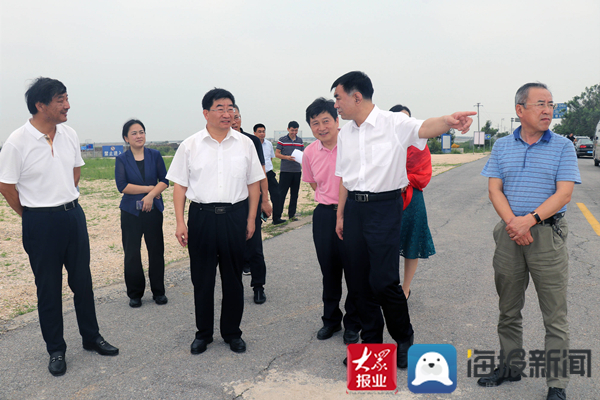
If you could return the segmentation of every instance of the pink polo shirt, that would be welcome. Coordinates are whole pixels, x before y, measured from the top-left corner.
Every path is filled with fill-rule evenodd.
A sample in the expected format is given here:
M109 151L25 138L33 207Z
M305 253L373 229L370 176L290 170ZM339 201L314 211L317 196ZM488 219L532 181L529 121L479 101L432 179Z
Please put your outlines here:
M339 188L341 177L335 176L335 172L337 153L337 144L331 151L323 146L320 140L317 140L305 148L302 163L302 181L309 183L316 183L317 187L315 191L315 199L318 203L327 205L334 204L338 204L339 194Z

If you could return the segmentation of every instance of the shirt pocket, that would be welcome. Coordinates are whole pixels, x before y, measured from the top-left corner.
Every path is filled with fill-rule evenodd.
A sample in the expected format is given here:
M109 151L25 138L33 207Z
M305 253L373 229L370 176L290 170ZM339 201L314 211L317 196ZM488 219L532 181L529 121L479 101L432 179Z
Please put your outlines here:
M393 155L393 147L392 143L385 143L381 144L377 144L372 146L372 161L373 165L378 166L385 166L389 165L392 161Z
M231 160L231 177L238 179L246 179L248 164L246 158L242 156L234 156Z

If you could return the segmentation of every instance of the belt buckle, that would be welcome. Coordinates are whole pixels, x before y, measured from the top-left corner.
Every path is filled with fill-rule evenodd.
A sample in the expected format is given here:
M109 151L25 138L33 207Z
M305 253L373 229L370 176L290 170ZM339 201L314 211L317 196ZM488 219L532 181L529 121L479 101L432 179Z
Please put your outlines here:
M355 194L355 201L360 202L367 202L369 201L368 196L368 194Z
M75 206L74 201L71 202L63 204L64 210L67 211L68 211L75 208Z
M333 210L336 211L338 210L338 204L334 204L333 206Z
M223 207L215 207L214 210L215 214L225 214L226 212L226 207L222 206Z

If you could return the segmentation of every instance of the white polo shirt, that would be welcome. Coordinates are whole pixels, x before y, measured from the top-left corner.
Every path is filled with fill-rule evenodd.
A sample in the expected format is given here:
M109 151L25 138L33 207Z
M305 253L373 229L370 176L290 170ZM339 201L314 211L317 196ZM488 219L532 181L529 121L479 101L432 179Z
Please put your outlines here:
M57 125L52 149L43 135L28 120L25 125L14 131L7 140L0 151L0 182L7 184L16 184L21 205L27 207L52 207L61 205L76 199L80 196L74 183L73 169L85 164L81 156L80 144L76 132L71 128L63 124Z
M426 146L427 140L418 138L418 132L423 122L407 116L403 113L397 113L380 110L376 105L360 128L353 120L343 126L338 136L337 149L337 157L335 175L341 177L344 187L350 191L363 191L376 193L397 190L408 185L406 166L407 148L413 145L421 151Z
M272 158L275 158L275 155L272 143L266 139L262 142L263 153L265 161L265 172L267 172L273 170Z
M248 185L261 180L265 178L255 147L251 140L235 130L230 129L224 140L220 143L211 137L207 130L203 129L182 142L177 151L170 166L166 178L182 186L187 187L186 197L192 201L200 203L235 203L244 200L248 197Z

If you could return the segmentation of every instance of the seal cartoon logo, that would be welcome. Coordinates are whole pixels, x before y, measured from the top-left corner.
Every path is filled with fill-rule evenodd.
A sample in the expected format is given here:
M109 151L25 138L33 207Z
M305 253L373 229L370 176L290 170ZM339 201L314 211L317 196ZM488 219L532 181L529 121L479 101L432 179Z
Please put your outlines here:
M437 381L447 386L454 384L449 377L449 368L446 359L440 354L436 352L429 352L421 356L416 366L415 373L416 377L413 381L412 384L416 386L428 381Z
M457 382L456 350L453 345L443 344L417 344L410 347L408 354L408 388L414 393L452 393L456 388Z

